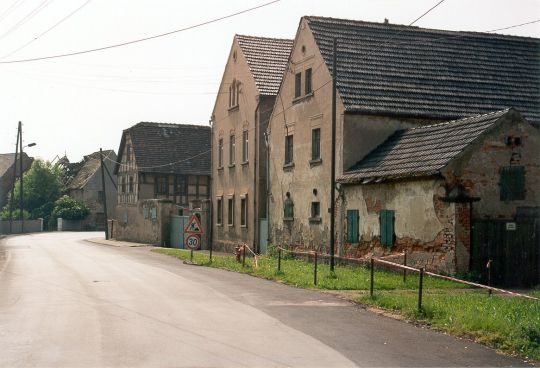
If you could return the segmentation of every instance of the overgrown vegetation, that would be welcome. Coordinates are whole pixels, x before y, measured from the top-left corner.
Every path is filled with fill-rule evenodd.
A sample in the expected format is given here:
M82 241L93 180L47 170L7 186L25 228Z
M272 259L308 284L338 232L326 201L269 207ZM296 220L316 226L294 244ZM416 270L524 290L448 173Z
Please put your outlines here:
M395 290L393 291L377 291L372 299L369 295L358 296L357 300L362 303L398 311L408 318L427 323L445 331L462 336L466 336L504 351L514 353L533 360L540 361L540 301L497 295L487 296L487 291L469 290L462 292L443 290L427 290L423 299L423 308L420 313L417 309L417 294L409 291Z
M353 297L357 302L399 312L410 319L429 324L447 332L472 338L506 352L514 353L531 360L540 361L540 302L538 301L496 295L488 296L485 290L468 289L465 285L430 277L424 278L424 288L423 309L420 313L417 308L418 275L408 274L405 283L401 272L382 270L374 270L375 290L373 299L369 296L370 278L370 270L366 267L337 266L335 272L331 275L328 265L319 264L318 273L318 286L313 285L314 264L288 257L281 260L281 272L277 271L277 258L273 256L259 257L258 267L254 267L252 258L247 258L245 268L232 256L215 255L210 263L208 254L194 252L194 262L206 266L226 269L251 274L304 288L314 288L336 290L357 290ZM167 248L155 248L153 251L186 260L190 259L190 251ZM540 290L529 293L535 296L540 296Z
M23 175L23 189L24 193L23 200L23 207L26 218L31 219L43 218L45 227L49 222L54 206L54 202L60 198L63 188L60 178L61 176L61 169L57 166L42 160L36 159L29 170ZM14 208L13 218L18 220L19 209L20 187L20 178L15 182L13 210ZM11 191L8 195L8 202L0 214L1 219L9 219L9 212L11 197Z
M53 219L60 218L71 220L77 220L84 219L90 212L87 206L82 202L76 200L66 195L64 195L54 202L54 208L52 212Z

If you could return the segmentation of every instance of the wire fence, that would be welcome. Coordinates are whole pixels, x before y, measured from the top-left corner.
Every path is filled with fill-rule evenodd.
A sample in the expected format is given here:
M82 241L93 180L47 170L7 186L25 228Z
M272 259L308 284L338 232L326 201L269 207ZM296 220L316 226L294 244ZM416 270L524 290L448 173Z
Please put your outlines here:
M348 264L355 264L369 267L370 273L369 293L371 297L374 297L376 276L375 269L381 266L388 270L401 272L404 284L407 280L408 273L413 273L418 274L418 310L421 310L424 296L424 284L425 276L442 279L448 281L469 286L472 288L484 289L488 291L488 295L495 293L532 300L540 301L540 298L507 290L465 280L428 271L423 267L418 268L407 265L407 252L379 257L371 257L367 259L337 256L334 256L334 260L346 262ZM283 272L282 265L282 261L284 253L289 254L296 258L303 258L314 263L313 272L313 283L316 287L318 283L318 263L322 260L330 259L331 255L324 253L320 253L316 251L294 251L277 246L277 272ZM398 263L389 259L401 259L403 263Z

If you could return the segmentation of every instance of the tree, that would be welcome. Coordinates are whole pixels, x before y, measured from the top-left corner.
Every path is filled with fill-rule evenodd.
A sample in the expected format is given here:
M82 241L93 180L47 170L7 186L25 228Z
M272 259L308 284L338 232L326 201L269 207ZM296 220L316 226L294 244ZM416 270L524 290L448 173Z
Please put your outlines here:
M60 198L54 203L54 208L52 212L52 218L61 218L71 220L80 220L85 218L90 212L87 206L82 202L76 200L66 195L65 195Z
M24 175L23 180L23 209L29 213L29 219L43 218L45 224L48 224L50 216L54 207L54 202L60 198L63 188L60 178L61 176L61 169L57 166L43 160L35 159L31 167ZM15 183L13 210L19 210L20 186L20 179ZM9 219L9 211L11 196L8 195L9 200L2 212L2 217L7 216ZM14 211L13 218L18 218Z

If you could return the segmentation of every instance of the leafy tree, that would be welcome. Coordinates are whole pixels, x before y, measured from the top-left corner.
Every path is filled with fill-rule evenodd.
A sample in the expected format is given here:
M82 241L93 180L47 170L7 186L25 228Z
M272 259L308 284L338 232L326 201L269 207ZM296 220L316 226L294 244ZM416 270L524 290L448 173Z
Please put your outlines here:
M84 219L90 212L87 206L82 202L76 200L66 195L65 195L60 198L54 203L54 208L52 212L52 218L61 218L71 220L77 220Z
M24 174L23 181L23 209L29 213L29 219L43 218L45 224L48 224L51 213L54 207L54 203L61 195L63 188L61 181L61 168L48 162L42 160L36 159L29 170ZM20 192L20 179L18 179L15 185L14 196L14 218L19 218L15 214L15 208L18 215ZM11 197L12 196L8 195L9 200L2 212L2 218L5 214L9 217L9 209Z
M9 220L9 209L5 208L0 212L0 219L3 220ZM12 219L16 220L20 219L20 210L21 209L17 208L13 210L12 215ZM30 219L31 217L30 213L28 211L24 210L23 211L23 215L24 219Z

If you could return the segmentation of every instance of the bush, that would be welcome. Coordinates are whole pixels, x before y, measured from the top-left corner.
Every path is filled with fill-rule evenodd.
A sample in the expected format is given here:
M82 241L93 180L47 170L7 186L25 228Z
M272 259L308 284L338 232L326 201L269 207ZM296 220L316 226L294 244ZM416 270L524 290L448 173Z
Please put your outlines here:
M60 198L54 203L54 208L52 214L52 218L61 218L69 220L79 220L83 219L87 217L90 211L85 204L70 197L65 195Z
M8 210L7 208L0 212L0 219L3 220L8 220L10 219L9 212L9 208ZM20 209L16 208L17 209L13 209L12 215L12 219L15 220L19 220L20 218ZM31 217L30 213L28 211L24 210L23 211L23 216L25 220L30 219Z

